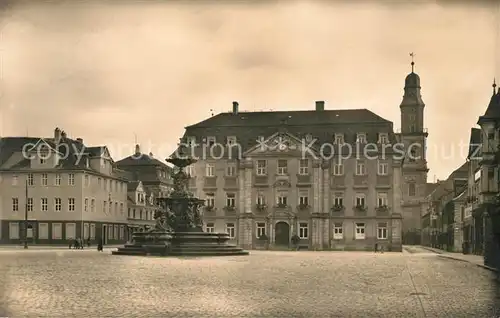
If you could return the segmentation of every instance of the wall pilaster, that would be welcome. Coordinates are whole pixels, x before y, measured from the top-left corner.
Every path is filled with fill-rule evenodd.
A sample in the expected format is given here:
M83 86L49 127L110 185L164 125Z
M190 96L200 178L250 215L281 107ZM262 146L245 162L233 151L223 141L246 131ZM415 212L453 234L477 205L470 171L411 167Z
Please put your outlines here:
M313 163L312 167L313 171L313 204L312 209L313 207L313 213L319 213L321 210L320 192L321 186L321 174L320 169L321 161L319 160L314 160Z
M403 211L401 206L403 197L402 196L403 187L402 180L402 169L400 161L394 161L392 169L393 179L393 185L392 189L393 195L393 199L391 213L396 213L402 215Z
M330 213L329 212L330 200L330 175L329 171L330 165L330 161L328 160L323 160L321 166L323 174L323 176L322 191L321 191L323 198L323 207L322 212L326 214Z
M240 161L239 165L238 178L238 185L239 189L238 198L238 204L237 206L239 211L242 212L245 210L245 176L246 178L245 171L245 163L244 161Z
M245 196L244 194L245 199L244 210L245 213L252 213L252 178L253 162L250 158L246 158L245 161L245 165L244 171L245 173L244 190Z

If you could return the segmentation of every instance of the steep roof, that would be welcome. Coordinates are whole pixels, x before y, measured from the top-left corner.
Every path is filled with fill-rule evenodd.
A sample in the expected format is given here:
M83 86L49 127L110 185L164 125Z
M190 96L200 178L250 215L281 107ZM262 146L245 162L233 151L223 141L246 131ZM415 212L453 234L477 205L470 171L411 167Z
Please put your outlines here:
M469 163L465 162L460 167L456 169L451 173L447 179L447 180L451 179L462 178L467 178L468 176Z
M500 120L500 89L499 91L495 93L495 85L493 93L494 92L492 96L485 112L484 115L479 118L478 123L479 124L486 121L493 120Z
M141 183L141 181L130 181L127 186L127 191L135 191Z
M428 195L434 191L438 185L438 183L426 183L426 195Z
M125 168L125 167L134 166L158 166L170 169L168 165L153 157L145 154L139 153L141 154L135 154L122 159L116 162L117 166Z
M37 143L41 138L35 137L4 137L0 139L0 167L11 157L14 152L21 151L25 145L33 144L33 145Z
M481 155L479 153L478 150L480 149L481 145L481 129L477 128L471 128L469 145L469 149L467 159L471 159L471 156L477 157Z
M63 138L58 144L54 138L34 137L4 137L0 139L0 167L4 165L14 154L23 152L40 142L44 142L51 148L64 154L56 166L51 169L70 170L79 169L102 175L99 171L95 170L90 167L87 167L85 157L80 156L82 153L87 155L90 158L102 155L102 150L107 149L105 146L87 147L81 142L70 138ZM8 170L15 169L30 169L30 160L21 156L18 161L6 169ZM122 179L126 179L117 171L113 170L111 177Z

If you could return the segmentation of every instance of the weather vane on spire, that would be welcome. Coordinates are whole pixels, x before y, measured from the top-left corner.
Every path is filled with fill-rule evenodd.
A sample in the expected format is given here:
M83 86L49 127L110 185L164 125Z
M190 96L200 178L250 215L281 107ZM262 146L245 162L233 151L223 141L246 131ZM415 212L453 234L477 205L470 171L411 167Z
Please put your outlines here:
M493 85L492 84L493 90L493 94L496 94L496 89L497 85L496 82L496 78L494 78Z
M412 68L412 74L414 71L414 63L415 65L414 60L415 55L414 52L411 52L409 55L411 56L411 60L412 60L411 64Z

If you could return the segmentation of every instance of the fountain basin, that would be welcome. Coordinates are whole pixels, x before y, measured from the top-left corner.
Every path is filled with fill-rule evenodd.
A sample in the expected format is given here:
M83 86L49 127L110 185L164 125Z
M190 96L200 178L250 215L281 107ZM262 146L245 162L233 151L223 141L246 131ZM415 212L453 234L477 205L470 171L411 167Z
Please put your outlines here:
M220 256L249 255L249 252L235 245L229 243L230 239L228 233L186 232L166 232L154 231L156 232L134 233L134 243L126 245L111 253L114 255L151 256Z

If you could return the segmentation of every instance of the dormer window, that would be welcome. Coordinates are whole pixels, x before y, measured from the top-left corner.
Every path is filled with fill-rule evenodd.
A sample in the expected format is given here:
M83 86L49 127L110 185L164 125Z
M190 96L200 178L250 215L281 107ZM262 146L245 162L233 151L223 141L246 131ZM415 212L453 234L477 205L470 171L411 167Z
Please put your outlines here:
M387 133L381 133L379 134L379 138L378 142L381 144L387 144L389 140L388 135Z
M192 136L188 136L187 138L186 136L186 141L188 142L186 142L188 146L194 146L196 142L196 137Z
M344 135L342 134L335 134L334 138L335 142L335 144L339 145L343 145L344 143Z
M359 143L363 144L366 143L367 139L366 141L366 134L364 133L358 133L356 138L356 142Z
M216 138L214 136L210 136L206 138L206 143L209 147L213 147L211 146L215 145L216 141Z
M230 145L235 145L237 141L237 138L234 136L228 136L227 139L227 144Z

